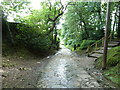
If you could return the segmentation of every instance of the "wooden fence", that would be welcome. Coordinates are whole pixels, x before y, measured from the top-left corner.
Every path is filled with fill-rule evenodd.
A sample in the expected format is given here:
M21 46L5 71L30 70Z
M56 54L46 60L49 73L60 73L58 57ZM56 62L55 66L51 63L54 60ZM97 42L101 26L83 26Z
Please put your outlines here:
M96 41L96 42L89 46L88 47L86 51L88 53L88 57L89 56L91 52L95 50L99 50L101 46L102 48L104 45L104 37L100 38L102 39ZM112 39L112 33L111 33L108 38L110 42Z

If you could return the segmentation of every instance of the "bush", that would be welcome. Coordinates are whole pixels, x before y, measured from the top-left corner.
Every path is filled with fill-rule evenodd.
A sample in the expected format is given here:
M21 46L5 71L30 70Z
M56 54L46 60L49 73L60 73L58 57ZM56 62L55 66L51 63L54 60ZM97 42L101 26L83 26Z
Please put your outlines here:
M83 41L80 46L80 50L81 48L82 50L87 48L87 47L92 44L97 40L83 40Z
M23 25L20 27L19 34L16 35L16 39L17 37L20 41L21 42L27 47L31 49L40 50L44 51L42 50L48 50L49 49L52 42L51 40L51 36L49 35L46 36L45 33L41 33L40 30L36 30L32 28L28 27L26 26L28 25Z
M116 47L112 48L114 49L109 50L108 54L107 61L108 66L113 66L117 65L120 61L119 57L120 59L120 46Z
M100 46L102 45L102 40L98 40L97 42L99 47Z
M119 74L120 61L119 57L120 59L120 46L118 46L113 48L109 50L108 49L107 60L107 69L103 71L103 74L106 78L119 85L119 77L118 77L120 73ZM102 56L97 59L99 60L97 60L95 65L99 68L103 67L102 66L102 62L103 56Z
M107 60L107 66L111 67L114 66L116 66L119 62L120 64L120 58L119 60L120 56L120 46L118 46L113 48L109 50L108 49ZM98 66L96 67L101 67L102 63L103 56L99 57L96 63L98 63L96 65Z

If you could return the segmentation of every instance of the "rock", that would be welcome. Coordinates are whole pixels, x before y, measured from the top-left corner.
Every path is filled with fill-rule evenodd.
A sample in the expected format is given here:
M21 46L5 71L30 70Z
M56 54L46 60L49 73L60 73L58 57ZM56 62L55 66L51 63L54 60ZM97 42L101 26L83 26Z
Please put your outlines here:
M2 77L7 77L7 75L2 75Z
M50 56L47 56L47 58L50 58Z
M19 70L26 70L28 69L24 67L20 67Z
M39 63L41 62L36 62Z

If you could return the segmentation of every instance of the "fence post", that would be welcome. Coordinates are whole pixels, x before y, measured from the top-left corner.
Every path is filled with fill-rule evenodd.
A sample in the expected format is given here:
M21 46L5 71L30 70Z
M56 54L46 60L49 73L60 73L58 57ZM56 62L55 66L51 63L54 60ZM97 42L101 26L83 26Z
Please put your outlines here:
M104 46L104 36L102 39L102 46Z
M90 46L88 46L87 51L88 52L88 56L89 56L90 48Z
M98 45L97 41L95 45L95 50L97 50L98 46Z
M110 42L112 39L112 34L110 34Z

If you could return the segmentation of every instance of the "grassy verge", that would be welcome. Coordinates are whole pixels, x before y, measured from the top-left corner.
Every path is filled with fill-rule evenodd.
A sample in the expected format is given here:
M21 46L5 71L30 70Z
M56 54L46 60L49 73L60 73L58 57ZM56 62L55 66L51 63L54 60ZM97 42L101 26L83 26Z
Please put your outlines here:
M118 47L115 47L108 51L107 60L107 69L103 71L104 76L108 79L112 81L114 83L118 85L120 85L120 70L119 72L120 64L120 46L116 46ZM101 68L102 62L102 60L103 56L102 56L99 58L98 59L96 62L96 66L99 68Z

